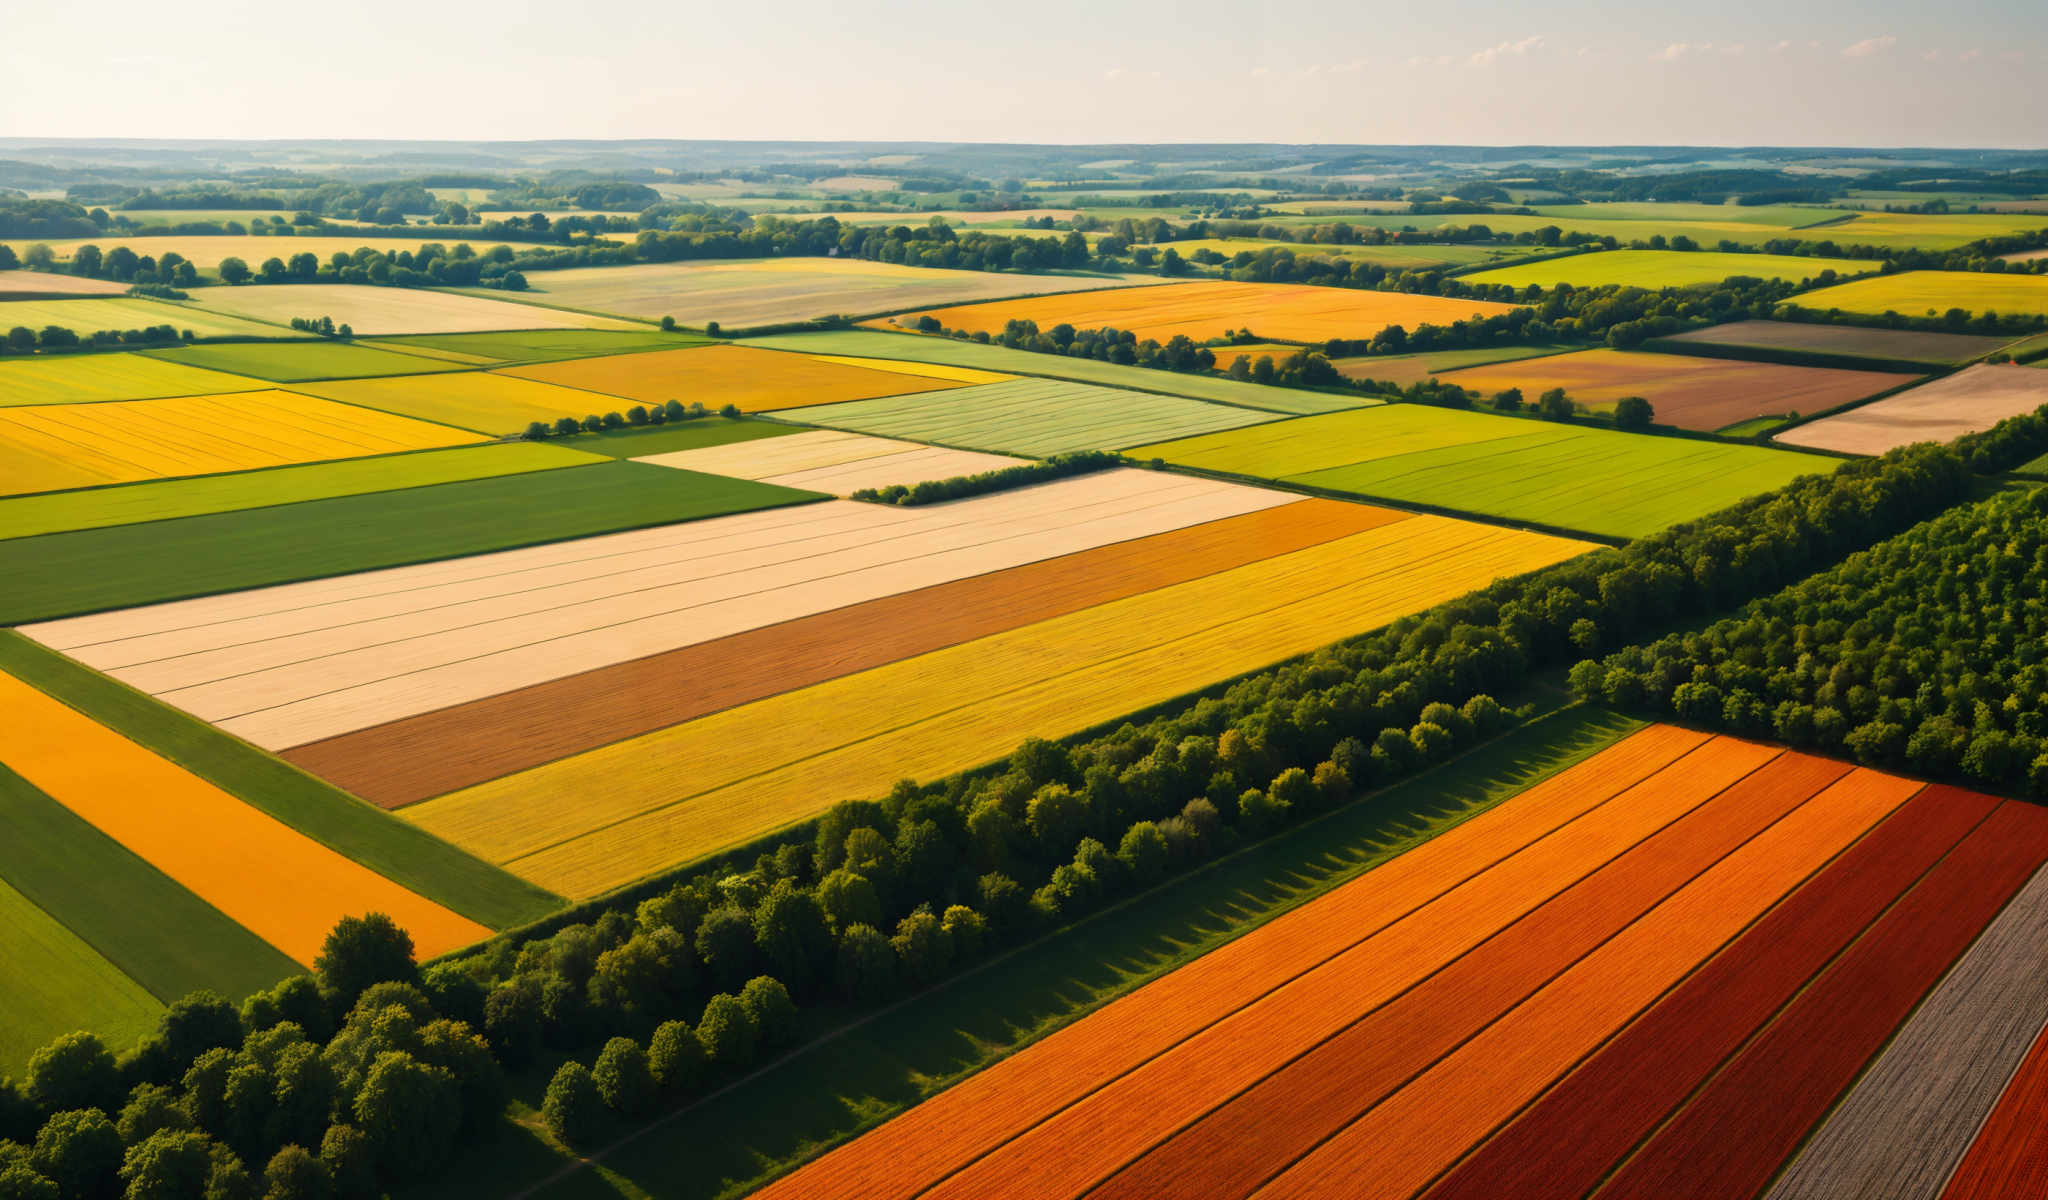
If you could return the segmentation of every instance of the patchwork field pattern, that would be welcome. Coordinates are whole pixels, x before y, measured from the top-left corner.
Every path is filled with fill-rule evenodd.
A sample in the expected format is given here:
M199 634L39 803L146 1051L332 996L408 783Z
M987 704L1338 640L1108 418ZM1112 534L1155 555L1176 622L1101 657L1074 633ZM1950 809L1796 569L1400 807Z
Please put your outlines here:
M1542 357L1574 349L1569 346L1556 344L1536 346L1512 346L1399 355L1372 355L1333 360L1333 365L1348 378L1377 380L1409 385L1422 382L1459 369L1497 364ZM1219 352L1219 363L1224 363L1238 351Z
M274 390L86 405L22 406L0 409L0 494L16 494L221 472L465 444L483 439L468 432Z
M46 358L0 360L0 406L143 399L228 392L251 386L245 378L178 362L173 358L160 358L137 354L118 353Z
M860 315L1010 296L1125 286L1131 280L1114 276L1023 275L970 271L943 271L848 259L795 258L715 261L573 269L534 274L526 298L563 308L656 320L665 315L692 327L716 320L729 330L807 320L838 314Z
M1238 1197L1756 1196L1841 1095L1883 1077L1953 1100L1942 1066L1905 1050L1917 1068L1855 1079L1924 994L1928 1025L2010 1048L1966 1076L2003 1079L2048 1008L2034 1001L1979 1035L1970 1006L1943 997L2048 993L2008 956L2004 989L1982 986L1964 953L1980 930L2001 946L2044 935L2028 880L2048 857L2048 812L1737 740L1656 725L1038 1042L756 1193L766 1199L1003 1196L1037 1200L1192 1195ZM1942 1122L1846 1130L1840 1140L1875 1165L1922 1154L1921 1177L1939 1185L1997 1090L1963 1084L1972 1098ZM1774 1195L1842 1195L1843 1174L1818 1193L1797 1191L1798 1166ZM1854 1195L1925 1196L1933 1190L1870 1186ZM1837 1115L1804 1155L1827 1147ZM1934 989L1958 958L1960 975Z
M1822 312L1838 308L1851 313L1882 314L1891 310L1906 316L1940 315L1955 307L1979 314L1991 309L2001 313L2048 314L2048 276L1918 270L1856 281L1797 296L1787 303Z
M1473 283L1551 288L1563 283L1582 288L1614 285L1652 289L1712 284L1737 276L1801 282L1831 270L1843 278L1878 270L1883 264L1879 261L1758 254L1697 251L1613 250L1572 255L1495 269L1462 277Z
M84 336L100 330L122 331L169 325L180 331L190 330L200 338L225 337L290 338L305 337L282 325L264 324L179 304L129 297L0 301L0 330L27 327L39 331L48 326L66 327Z
M420 289L343 284L293 284L205 288L195 293L193 303L211 311L288 326L293 318L330 317L336 325L347 324L358 337L402 333L430 334L510 330L579 328L625 330L641 328L631 323L481 297Z
M1742 350L1784 351L1942 366L1956 365L1998 350L2012 339L1996 336L1969 335L1771 320L1751 320L1725 323L1671 336L1662 340L1683 345L1700 345Z
M1645 436L1402 403L1133 448L1127 453L1224 473L1281 480L1366 496L1429 505L1616 537L1636 537L1717 510L1747 496L1775 489L1799 475L1833 471L1836 461L1741 445Z
M288 382L464 370L465 364L332 341L311 341L294 343L246 343L191 346L173 350L143 352L153 356L274 382Z
M961 381L926 376L733 345L718 345L699 348L601 357L504 369L499 374L599 393L642 404L701 403L714 411L731 404L748 413L960 387Z
M303 383L293 389L301 393L490 434L505 435L522 431L534 420L551 425L562 416L578 420L618 408L622 402L617 397L485 371L465 371L446 374L409 375Z
M1964 434L1987 429L2008 417L2029 413L2048 402L2048 372L2023 366L1980 364L1867 405L1786 431L1774 440L1785 444L1876 456L1895 447L1921 441L1946 442Z
M760 481L843 496L862 489L904 485L976 474L1022 465L1028 460L834 431L806 431L779 438L748 441L637 458L640 462Z
M1281 414L1057 380L1019 379L1011 382L958 388L954 390L792 410L788 419L857 432L1038 457L1090 449L1120 449L1139 443L1279 420Z
M1436 518L1414 517L1327 543L1104 604L727 710L403 809L427 830L552 891L591 896L660 869L814 815L841 800L874 794L902 776L931 777L996 758L1027 734L1060 736L1369 629L1500 577L1522 573L1583 552L1584 543ZM573 809L557 802L562 794L588 797Z
M644 328L631 332L590 329L567 329L393 337L380 340L380 346L411 353L450 356L448 360L489 365L552 361L597 355L684 347L706 343L707 339L683 333L663 333Z
M1794 366L1669 354L1599 349L1447 372L1440 379L1488 395L1509 387L1520 388L1530 403L1544 390L1562 386L1574 401L1604 411L1626 396L1640 396L1652 402L1657 423L1709 432L1762 416L1823 412L1907 383L1913 376L1887 372Z
M1389 325L1449 324L1475 316L1489 316L1511 311L1514 305L1401 293L1275 284L1199 281L1126 288L1109 292L1016 300L936 309L899 318L904 323L929 314L950 329L997 334L1013 319L1032 320L1044 331L1066 322L1081 330L1112 327L1163 342L1179 333L1200 341L1248 328L1259 336L1297 342L1319 342L1334 338L1370 338Z

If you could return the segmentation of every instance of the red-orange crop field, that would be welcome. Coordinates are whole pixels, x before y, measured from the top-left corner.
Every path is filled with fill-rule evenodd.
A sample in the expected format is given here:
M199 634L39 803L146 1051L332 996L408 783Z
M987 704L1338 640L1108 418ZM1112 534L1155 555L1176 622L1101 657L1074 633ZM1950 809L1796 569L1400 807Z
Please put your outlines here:
M2048 1195L2048 1031L2038 1038L1942 1193L1942 1200L2020 1200Z
M2013 923L2008 903L2048 857L2048 811L1747 742L1657 725L1043 1040L765 1188L762 1197L956 1198L1417 1197L1759 1195L1981 930ZM2048 1049L2037 1047L1984 1134L2005 1139L1993 1165L2048 1162L2034 1116L2048 1105ZM1971 1196L2029 1194L2000 1181Z

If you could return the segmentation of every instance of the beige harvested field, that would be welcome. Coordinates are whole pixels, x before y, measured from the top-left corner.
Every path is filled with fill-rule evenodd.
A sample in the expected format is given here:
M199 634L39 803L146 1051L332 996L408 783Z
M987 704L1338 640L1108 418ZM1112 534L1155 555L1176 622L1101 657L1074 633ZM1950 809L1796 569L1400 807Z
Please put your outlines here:
M919 443L830 430L809 432L650 456L639 460L669 467L756 480L844 496L861 489L945 479L1024 465L1028 460L1008 456L930 446Z
M0 300L21 296L120 295L127 291L127 285L113 281L27 270L0 271Z
M2031 412L2048 402L2048 371L2010 364L1981 364L1879 401L1787 431L1773 440L1784 444L1875 456L1893 448L1921 441L1947 442L1961 435L1988 429L2005 418Z
M714 320L731 329L812 319L835 314L858 316L912 307L954 304L1012 296L1078 291L1127 285L1129 279L1106 276L1058 276L930 269L845 259L720 260L537 272L530 276L531 291L521 294L539 303L654 320L666 315L693 327Z
M931 585L1293 502L1297 496L1239 485L1135 470L1115 470L941 505L907 508L842 501L732 516L494 554L26 626L29 636L268 749L282 748L766 625Z
M193 303L212 311L283 324L294 318L330 317L337 325L348 324L356 335L374 336L415 333L461 333L508 330L585 328L602 329L645 329L639 324L481 297L408 288L339 284L295 284L285 285L205 288L193 291Z

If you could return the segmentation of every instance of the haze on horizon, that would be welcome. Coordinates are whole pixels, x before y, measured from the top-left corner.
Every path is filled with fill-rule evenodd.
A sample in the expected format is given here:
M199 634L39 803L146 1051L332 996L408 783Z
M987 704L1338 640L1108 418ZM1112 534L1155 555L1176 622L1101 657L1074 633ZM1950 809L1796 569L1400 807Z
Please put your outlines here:
M904 140L1094 143L1183 141L1606 145L1621 144L2040 147L2048 143L2038 84L2048 66L2048 7L2035 0L1963 0L1934 7L1901 0L1821 0L1792 6L1639 4L1586 0L1536 6L1497 0L1455 0L1427 6L1307 0L1260 14L1215 0L962 7L921 0L880 8L798 0L750 12L699 4L616 13L531 0L505 0L483 9L361 0L343 13L233 0L191 0L170 12L132 0L97 5L89 32L68 11L39 5L12 12L0 57L0 137L237 138Z

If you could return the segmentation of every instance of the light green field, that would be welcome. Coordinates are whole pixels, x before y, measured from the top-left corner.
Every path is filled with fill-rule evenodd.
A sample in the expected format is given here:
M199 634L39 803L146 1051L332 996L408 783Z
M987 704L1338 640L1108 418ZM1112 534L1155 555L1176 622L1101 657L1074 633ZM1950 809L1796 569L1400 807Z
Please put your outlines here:
M1339 258L1395 269L1424 269L1443 266L1468 266L1512 258L1529 251L1523 248L1441 244L1383 245L1327 244L1248 238L1207 238L1156 244L1153 248L1161 252L1170 247L1187 259L1200 250L1211 250L1230 259L1240 253L1258 253L1271 249L1288 250L1298 258L1324 257Z
M1657 236L1691 238L1703 247L1715 247L1724 239L1746 247L1784 238L1891 249L1949 250L1987 237L2025 232L2048 224L2048 216L2036 214L1973 214L1924 216L1878 213L1842 213L1842 222L1796 230L1723 215L1701 220L1603 219L1582 214L1586 206L1559 206L1551 216L1495 213L1443 215L1371 214L1336 217L1280 217L1271 219L1282 226L1340 221L1392 230L1484 226L1496 234L1534 233L1548 226L1569 233L1615 238L1623 245Z
M921 394L806 407L782 415L808 424L973 449L1040 457L1084 450L1119 449L1140 443L1276 420L1274 414L1174 397L1130 392L1056 380L1022 379Z
M219 394L249 390L261 386L247 378L184 365L185 350L148 355L129 353L101 353L0 360L0 406L143 399Z
M605 461L600 457L553 444L516 443L455 448L182 479L174 479L0 499L0 540L161 520L533 472Z
M645 327L626 322L571 313L489 297L423 289L344 284L278 284L193 289L191 304L216 312L288 326L292 319L329 317L338 325L347 324L357 336L467 333L506 330L587 328L638 331Z
M379 344L402 351L423 349L478 358L497 364L537 363L600 355L684 347L706 343L709 339L685 333L570 329L552 330L383 337Z
M1776 205L1745 206L1730 204L1655 202L1609 202L1534 206L1538 214L1555 222L1567 218L1598 220L1669 222L1730 222L1790 229L1835 220L1849 214L1839 209L1818 206Z
M563 417L580 418L625 406L617 398L554 384L478 371L454 373L422 374L300 383L297 390L310 395L499 436L518 433L535 421L551 424Z
M286 382L459 371L466 368L461 364L331 341L296 343L241 343L185 347L173 350L141 352L152 356L273 382Z
M130 1048L153 1030L164 1008L153 995L4 881L0 881L0 962L7 966L0 976L0 1073L21 1077L31 1056L54 1038L82 1029L94 1032L116 1052Z
M1776 489L1799 475L1832 472L1840 460L1747 446L1635 434L1449 409L1403 404L1301 419L1130 449L1132 458L1158 457L1182 465L1615 537L1638 537L1715 511L1748 496Z
M103 330L125 331L168 325L201 338L232 337L289 338L304 336L285 328L180 305L133 297L97 297L76 299L0 301L0 331L23 326L39 332L50 325L69 328L84 336Z
M1566 283L1578 288L1617 285L1654 289L1718 283L1735 275L1802 282L1830 269L1843 277L1880 269L1881 263L1873 261L1741 253L1617 250L1572 255L1465 275L1466 282L1549 288Z
M1906 316L1940 315L1955 307L1977 314L1987 311L2048 315L2048 276L1967 272L1911 271L1848 283L1797 296L1791 302L1803 308L1821 311L1837 308L1850 312L1877 314L1894 311Z

